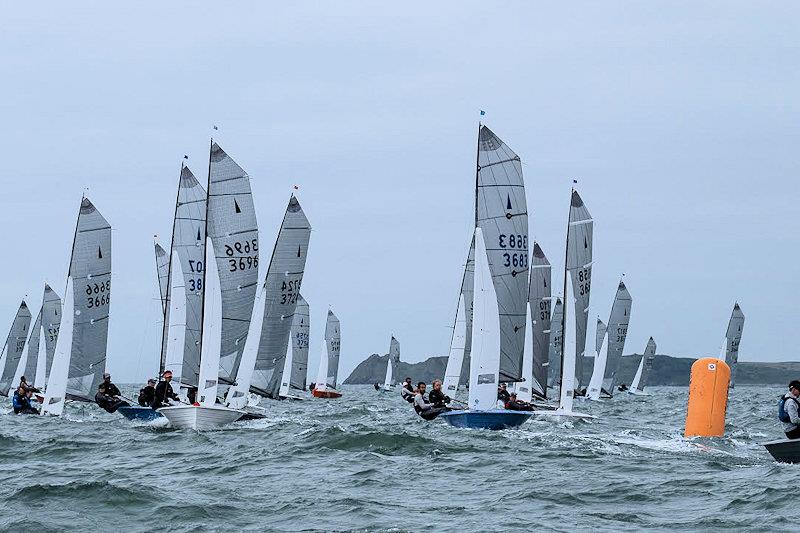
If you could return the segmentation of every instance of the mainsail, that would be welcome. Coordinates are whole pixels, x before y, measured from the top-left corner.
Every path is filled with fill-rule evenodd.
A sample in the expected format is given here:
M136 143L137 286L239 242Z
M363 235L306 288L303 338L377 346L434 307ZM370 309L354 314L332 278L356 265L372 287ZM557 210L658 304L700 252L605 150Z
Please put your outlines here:
M296 197L292 196L289 201L276 242L270 262L264 286L265 294L265 305L257 355L249 384L251 391L266 397L277 398L279 394L290 332L304 272L310 237L311 227ZM246 391L248 369L242 369L236 388L240 390Z
M387 362L387 369L384 382L384 386L389 387L393 386L397 380L397 366L400 360L400 348L399 341L392 335L390 342L390 347L389 356Z
M734 307L728 324L724 346L724 352L725 362L730 366L730 388L734 388L735 377L738 360L738 354L745 317L737 301Z
M562 350L561 346L562 338L563 314L563 307L562 300L556 296L555 301L552 307L550 336L550 340L548 348L548 357L549 361L548 372L548 387L553 388L560 384L561 378L561 358Z
M210 154L207 215L207 236L212 239L221 289L221 313L222 317L219 378L227 382L235 381L247 336L255 298L258 279L259 248L257 222L248 174L232 159L228 156L216 142L212 142Z
M40 382L43 388L50 374L60 328L62 311L62 303L58 294L47 284L45 284L44 297L42 311L42 325L44 332L44 336L46 355L46 361L44 367L44 371L41 376L41 382L37 378L36 385L38 388Z
M181 384L190 387L198 387L198 376L200 371L202 314L204 291L202 286L205 266L207 193L188 167L183 166L180 175L173 228L172 247L172 255L177 255L178 261L173 260L169 278L176 278L182 274L182 280L170 279L170 287L176 286L176 281L183 286L183 311L185 316L182 328L183 332L182 363L179 374ZM215 226L221 230L223 223Z
M46 357L44 350L43 336L41 335L42 327L42 308L40 308L33 326L30 330L27 345L27 355L24 355L25 361L21 366L20 375L25 375L27 383L32 385L36 383L39 368L44 369L44 361ZM40 350L42 357L43 363L39 366L40 354ZM38 379L41 383L41 378Z
M308 363L310 320L310 316L308 303L304 299L302 295L298 295L297 302L291 325L291 342L292 358L291 371L289 383L290 388L301 390L306 390L306 380Z
M574 340L575 382L576 389L583 388L582 378L586 340L591 282L593 221L577 190L572 189L567 238L567 247L566 268L571 287L573 298L565 298L565 316L574 318L575 329L564 333L564 337Z
M642 392L647 384L649 376L651 372L655 356L656 348L656 344L653 338L650 336L645 351L641 359L635 376L631 384L630 390Z
M476 226L482 230L499 309L501 335L499 378L501 382L515 382L523 380L522 369L528 295L528 217L520 157L485 126L481 126L479 131L476 188Z
M335 389L337 384L341 337L339 320L330 309L328 312L325 333L325 345L327 354L322 354L321 359L320 370L315 387L319 390L331 389Z
M167 300L168 296L169 264L170 257L158 242L154 242L154 247L160 296L162 307L162 314L166 314L168 305Z
M605 370L602 383L602 391L609 396L613 396L617 374L619 370L628 329L632 305L632 298L624 283L620 281L612 308L607 328L607 354Z
M24 300L23 300L18 309L12 324L3 349L4 363L0 377L0 395L4 396L8 396L19 383L14 383L14 378L18 368L22 361L28 336L29 329L32 316Z
M69 275L73 282L74 314L71 353L69 359L69 370L66 394L80 400L92 401L106 367L108 328L111 288L111 226L95 207L88 198L83 198L80 209L69 271Z
M532 392L545 397L548 377L550 333L551 327L551 265L538 243L534 242L533 258L530 275L529 301L532 324L533 356L533 371Z

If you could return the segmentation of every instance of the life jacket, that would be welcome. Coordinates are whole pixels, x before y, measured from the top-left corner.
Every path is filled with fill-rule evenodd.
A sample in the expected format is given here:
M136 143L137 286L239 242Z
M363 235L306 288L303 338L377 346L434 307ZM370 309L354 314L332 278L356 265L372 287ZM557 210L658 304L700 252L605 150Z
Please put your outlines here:
M779 401L778 408L778 417L781 422L786 423L792 423L789 415L785 408L785 402L790 399L796 403L798 407L798 411L800 412L800 403L795 397L789 398L782 396Z

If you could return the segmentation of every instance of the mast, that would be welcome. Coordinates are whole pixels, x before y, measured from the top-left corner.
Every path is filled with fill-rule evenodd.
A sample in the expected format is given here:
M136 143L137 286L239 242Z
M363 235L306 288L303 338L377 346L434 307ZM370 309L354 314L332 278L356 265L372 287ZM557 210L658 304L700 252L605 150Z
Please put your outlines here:
M206 193L206 208L203 239L204 247L203 271L202 282L203 299L201 307L200 328L200 334L199 338L200 342L201 366L202 368L202 348L204 328L204 319L206 303L206 274L209 267L206 260L207 255L208 225L208 218L211 178L211 159L213 152L213 136L210 141L209 155L208 174ZM198 391L201 385L198 380ZM216 268L216 264L213 266ZM213 243L212 248L213 251Z
M175 236L175 231L177 212L180 195L180 189L181 179L179 175L179 181L177 189L170 246L168 256L168 273L163 308L163 317L162 334L161 351L159 367L159 376L164 373L165 368L167 344L169 331L169 311L171 299L172 265ZM183 170L184 164L182 160L181 165L181 171Z
M566 236L565 249L564 276L562 311L562 315L561 352L561 371L563 376L564 366L563 362L565 350L565 344L564 339L565 335L567 311L567 282L568 272L567 268L568 260L570 226L571 206L571 199L570 202L570 210L568 216L567 232ZM571 187L570 200L574 191L574 187Z

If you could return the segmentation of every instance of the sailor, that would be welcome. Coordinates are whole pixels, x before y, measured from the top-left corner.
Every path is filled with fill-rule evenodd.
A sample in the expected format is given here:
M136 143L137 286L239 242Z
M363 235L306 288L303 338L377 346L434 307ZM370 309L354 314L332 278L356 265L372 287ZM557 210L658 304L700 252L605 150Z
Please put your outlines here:
M529 403L522 400L517 400L517 394L514 392L509 395L509 399L505 403L505 409L509 410L522 411L530 411L534 410L533 405Z
M427 402L425 398L426 386L426 382L419 382L416 391L413 401L413 405L414 409L418 414L422 414L424 412L433 408L435 406L432 404Z
M507 384L505 383L501 383L499 388L498 391L498 395L497 399L501 401L505 404L510 399L510 395L507 389Z
M110 413L114 413L119 407L131 405L121 398L121 392L116 385L112 383L110 373L107 372L103 374L103 382L98 386L98 390L95 396L95 402L103 409Z
M13 409L15 414L39 414L39 410L33 407L31 403L31 399L33 391L20 385L14 393L12 400Z
M446 404L450 402L451 398L442 392L442 382L439 378L433 381L431 393L430 391L429 396L429 402L435 407L446 407L445 403Z
M374 382L374 387L376 391L380 390L380 388L381 388L379 383L377 381L375 384Z
M137 400L140 406L145 407L150 407L152 404L155 397L155 390L156 380L151 378L152 379L148 379L146 386L140 390Z
M159 382L155 389L155 396L151 405L152 409L157 409L161 407L165 407L171 405L167 400L172 400L178 402L180 401L178 395L174 393L170 383L172 378L172 374L171 370L165 370L162 376L163 380Z
M406 377L403 384L401 388L401 397L410 403L414 403L415 396L415 392L410 377Z
M789 391L784 396L782 400L782 409L785 413L785 416L780 417L784 427L784 431L788 439L800 439L800 401L797 400L800 396L800 381L794 379L789 385Z
M623 392L627 391L628 390L628 386L627 385L623 383L618 386L618 391Z

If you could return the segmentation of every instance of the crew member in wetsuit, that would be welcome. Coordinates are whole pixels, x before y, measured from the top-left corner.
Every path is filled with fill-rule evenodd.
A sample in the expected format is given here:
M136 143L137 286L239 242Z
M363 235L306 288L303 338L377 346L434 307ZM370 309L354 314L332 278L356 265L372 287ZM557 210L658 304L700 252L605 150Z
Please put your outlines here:
M140 389L140 392L137 400L140 406L145 407L150 407L152 404L155 397L155 390L156 380L152 379L148 379L147 384L144 388Z
M170 383L172 378L172 374L171 370L165 370L163 374L163 380L159 382L155 389L155 396L151 405L152 409L157 409L161 407L165 407L171 405L167 400L170 399L179 402L180 400L177 394L174 393Z
M434 419L444 412L445 412L451 409L444 405L438 407L426 400L424 396L426 389L426 384L423 382L419 382L413 404L413 406L418 415L422 418L429 421Z
M498 400L502 401L504 405L510 399L510 395L508 391L507 392L507 387L506 383L501 383L501 384L498 390L498 397L497 395Z
M98 405L109 413L114 413L119 407L131 405L121 398L121 392L116 385L112 383L110 374L107 372L103 374L103 382L99 385L95 397L95 401Z
M376 391L380 390L380 388L381 388L379 383L377 381L374 385L374 387Z
M31 403L31 399L33 391L22 386L22 385L13 393L12 403L13 409L15 414L39 414L39 410L33 407Z
M439 378L433 381L431 393L430 391L429 396L429 403L435 407L442 408L449 408L445 405L451 401L451 398L442 392L442 382Z
M518 400L516 392L509 395L509 400L505 404L505 409L509 410L522 411L533 411L534 409L533 405L529 403L522 400Z
M415 392L411 382L411 377L406 377L403 384L401 388L401 397L405 400L410 403L414 403L415 396Z
M623 383L618 386L618 391L623 392L627 391L628 390L628 386L627 385Z

